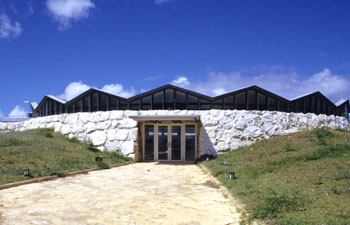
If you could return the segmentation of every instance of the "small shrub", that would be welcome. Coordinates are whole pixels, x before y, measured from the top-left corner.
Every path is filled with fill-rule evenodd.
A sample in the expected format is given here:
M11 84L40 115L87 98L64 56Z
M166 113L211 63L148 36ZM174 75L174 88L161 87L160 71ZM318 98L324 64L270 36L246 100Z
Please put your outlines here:
M50 128L38 128L40 129L36 129L35 132L37 134L41 136L47 137L48 138L52 138L54 135L53 136L54 130Z
M94 146L91 140L89 140L84 144L86 145L88 150L94 152L100 152L100 150L98 148L94 147Z
M285 143L284 148L287 152L297 151L298 150L298 146L294 143L290 142L286 142L288 143Z
M109 169L110 167L108 163L103 161L97 161L96 163L98 167L98 168L103 169Z
M334 130L341 132L346 132L346 130L341 128L337 128Z
M341 189L340 191L338 187L334 186L333 186L330 191L335 194L338 195L342 194L342 192Z
M65 176L64 172L63 172L59 170L51 170L49 173L49 175L53 176L64 177Z
M129 157L125 156L120 152L122 151L118 149L115 151L109 152L105 151L104 154L105 152L108 156L109 155L110 158L116 161L129 161L133 160Z
M79 138L74 137L70 138L67 140L72 143L78 143L81 142L77 139Z
M328 145L327 144L326 138L335 136L330 132L329 128L323 127L321 128L317 129L316 128L315 133L318 139L320 144L324 145Z
M304 197L300 192L293 189L284 189L279 193L268 188L264 194L262 203L253 209L252 215L257 218L261 219L268 218L277 218L279 214L287 212L301 210L304 206L305 202Z
M350 179L350 170L344 170L346 169L342 170L331 175L331 178L335 180Z

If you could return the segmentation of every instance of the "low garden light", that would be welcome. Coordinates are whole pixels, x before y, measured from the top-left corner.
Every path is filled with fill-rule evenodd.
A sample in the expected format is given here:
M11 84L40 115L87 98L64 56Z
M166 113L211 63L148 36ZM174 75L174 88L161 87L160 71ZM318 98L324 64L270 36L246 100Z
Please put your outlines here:
M211 160L210 159L207 155L206 160L207 161Z
M231 179L236 179L235 174L235 172L231 172L233 171L229 172L228 173L228 178Z
M30 174L30 170L28 168L24 168L23 172L24 174L24 176L29 176Z

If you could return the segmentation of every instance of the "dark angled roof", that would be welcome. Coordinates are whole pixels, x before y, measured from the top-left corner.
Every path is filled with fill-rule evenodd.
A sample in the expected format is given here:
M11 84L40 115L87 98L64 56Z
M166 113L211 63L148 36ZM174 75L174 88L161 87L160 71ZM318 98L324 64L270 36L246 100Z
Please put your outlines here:
M137 95L129 98L124 98L95 88L91 88L79 95L68 101L66 101L51 95L46 95L39 104L36 108L37 109L42 105L45 100L49 98L58 102L62 104L66 104L68 105L74 102L79 99L88 95L92 92L98 92L127 102L131 102L167 89L173 89L185 93L210 101L214 101L246 91L253 90L257 91L267 96L272 97L281 102L286 103L290 103L298 101L313 95L320 97L330 104L336 107L339 107L345 104L349 104L349 100L342 100L336 103L336 104L331 101L320 92L318 91L297 97L289 100L271 92L255 85L243 88L224 94L218 96L212 97L196 92L169 84L159 87Z
M84 97L92 92L99 92L116 98L127 101L129 100L122 97L106 92L95 88L91 88L81 94L75 97L67 102L68 105L77 100L77 99L81 99L79 98Z
M151 94L153 94L163 90L171 88L191 95L205 99L210 101L212 98L206 95L205 95L195 92L182 88L169 84L167 84L158 88L154 89L151 90L129 98L129 101L133 101L138 99L141 98L142 98Z
M58 102L62 104L66 104L67 102L64 100L54 96L50 95L46 95L40 102L35 109L36 109L40 108L42 104L47 100L45 99L49 99L48 98Z
M280 96L266 90L255 85L248 87L236 90L225 94L214 97L213 98L214 101L219 99L227 97L233 94L236 94L242 92L251 90L255 90L261 92L263 94L273 97L282 102L284 102L286 103L290 101Z

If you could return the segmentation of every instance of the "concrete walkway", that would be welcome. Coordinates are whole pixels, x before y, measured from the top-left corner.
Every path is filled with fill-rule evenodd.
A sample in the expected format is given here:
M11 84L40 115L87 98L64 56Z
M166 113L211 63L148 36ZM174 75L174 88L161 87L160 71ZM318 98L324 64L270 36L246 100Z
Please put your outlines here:
M0 211L3 224L9 225L22 224L146 224L220 224L239 224L240 215L231 201L223 197L219 190L209 179L208 175L195 165L176 165L152 163L138 163L111 169L92 172L88 174L21 186L0 191Z

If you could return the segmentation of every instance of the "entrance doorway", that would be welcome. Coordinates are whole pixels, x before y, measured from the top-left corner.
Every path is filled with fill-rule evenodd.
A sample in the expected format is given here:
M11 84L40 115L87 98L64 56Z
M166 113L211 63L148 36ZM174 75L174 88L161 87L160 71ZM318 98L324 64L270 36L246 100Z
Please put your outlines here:
M143 125L143 161L194 161L196 157L197 148L196 141L196 124L172 124L149 124L147 123Z

